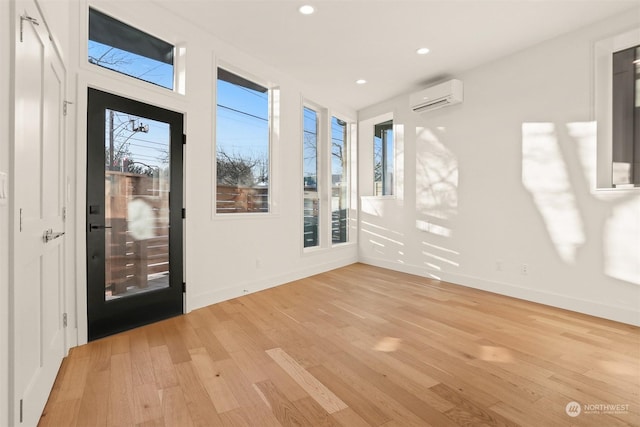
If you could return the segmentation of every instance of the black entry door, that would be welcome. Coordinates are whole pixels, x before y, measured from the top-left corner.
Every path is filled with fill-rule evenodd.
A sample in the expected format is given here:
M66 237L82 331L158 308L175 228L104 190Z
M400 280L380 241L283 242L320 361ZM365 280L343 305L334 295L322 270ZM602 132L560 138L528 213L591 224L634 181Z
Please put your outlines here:
M88 338L91 340L183 313L183 222L182 217L183 195L183 115L178 113L90 88L88 92L87 187L87 260Z

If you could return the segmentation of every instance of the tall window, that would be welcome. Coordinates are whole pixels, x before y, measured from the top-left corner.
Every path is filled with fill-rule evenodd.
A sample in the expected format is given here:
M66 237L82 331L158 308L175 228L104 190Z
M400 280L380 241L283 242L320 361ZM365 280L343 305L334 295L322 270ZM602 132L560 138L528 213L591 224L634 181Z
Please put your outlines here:
M613 57L612 92L613 93L612 112L612 182L614 186L640 186L640 86L639 82L640 76L640 45L616 52Z
M332 244L348 242L348 224L349 202L350 196L349 185L348 130L348 126L346 122L335 117L332 117L331 124L331 172L332 176L331 207L332 214L331 218L332 224L331 228L332 236Z
M391 120L386 122L375 125L374 132L374 196L393 195L394 182L394 150L393 127L393 123Z
M318 190L318 130L319 116L317 112L311 108L305 107L303 111L303 180L304 184L303 233L303 239L304 247L315 247L319 246L319 222L320 202Z
M223 69L218 67L217 92L216 128L216 213L236 213L269 212L270 135L269 112L269 89Z
M166 42L104 14L90 7L89 17L88 62L150 83L170 89L174 87L174 46Z

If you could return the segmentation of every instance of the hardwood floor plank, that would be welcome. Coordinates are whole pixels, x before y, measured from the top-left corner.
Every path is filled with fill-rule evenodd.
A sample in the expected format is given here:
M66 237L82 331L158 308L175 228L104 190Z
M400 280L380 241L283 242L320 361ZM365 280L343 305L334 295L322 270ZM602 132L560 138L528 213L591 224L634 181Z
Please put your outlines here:
M225 412L241 407L235 398L228 385L225 378L221 374L220 370L214 361L210 359L207 350L203 348L189 350L190 352L194 367L201 381L216 409L219 414Z
M185 399L185 396L180 386L175 386L173 387L163 389L159 394L161 398L163 419L166 427L191 427L194 425Z
M386 427L469 425L513 426L640 426L640 328L456 285L360 264L356 264L197 310L181 316L102 339L71 350L62 364L39 425L72 426L257 426L264 427L301 426ZM584 411L576 418L568 417L565 406L572 401L579 402ZM622 405L617 414L589 409L601 404Z
M287 397L270 381L267 380L256 384L258 388L268 401L274 415L282 426L311 426L313 425Z
M323 384L314 377L283 350L280 348L275 348L266 351L269 356L282 368L325 410L330 414L346 408L348 406Z
M178 379L168 348L164 345L151 347L150 354L155 378L159 389L163 389L173 387L179 385Z
M94 372L88 376L82 397L77 421L77 426L93 426L98 427L107 426L108 416L108 399L110 387L110 371L102 371ZM72 426L74 424L67 424Z
M142 424L148 422L157 420L162 418L162 405L155 384L144 384L133 387L133 400L134 420L136 424Z
M438 384L431 387L431 390L456 406L444 412L448 417L459 425L484 425L507 426L517 426L517 424L488 409L486 409L463 397L460 393L444 384Z
M192 362L183 362L175 365L176 371L189 413L195 426L207 426L221 424L216 410L207 392L198 378L197 374Z
M323 366L317 366L309 369L309 372L320 381L327 384L331 384L332 391L353 411L363 420L370 425L380 425L392 419L383 412L370 400L357 391L339 377ZM333 415L344 411L341 410L333 413Z
M129 352L121 354L116 354L111 357L111 363L109 381L107 424L117 426L134 425L134 411L133 404L134 396L132 380L131 365Z

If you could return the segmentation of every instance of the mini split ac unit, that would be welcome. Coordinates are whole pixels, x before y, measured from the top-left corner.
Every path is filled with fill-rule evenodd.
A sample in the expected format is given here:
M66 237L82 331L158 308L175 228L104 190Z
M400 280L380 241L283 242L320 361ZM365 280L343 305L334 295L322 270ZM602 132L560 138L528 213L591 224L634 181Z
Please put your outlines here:
M410 103L413 111L419 113L432 110L443 107L461 103L463 100L463 84L461 80L453 79L448 81L432 86L415 93L410 96Z

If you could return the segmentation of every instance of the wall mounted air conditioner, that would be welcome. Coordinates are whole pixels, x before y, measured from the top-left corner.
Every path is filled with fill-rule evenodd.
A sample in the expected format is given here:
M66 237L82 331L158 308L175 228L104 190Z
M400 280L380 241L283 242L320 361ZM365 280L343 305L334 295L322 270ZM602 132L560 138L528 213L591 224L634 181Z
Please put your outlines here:
M410 103L413 111L419 113L432 110L443 107L461 103L463 100L463 84L461 80L453 79L448 81L432 86L415 93L410 96Z

